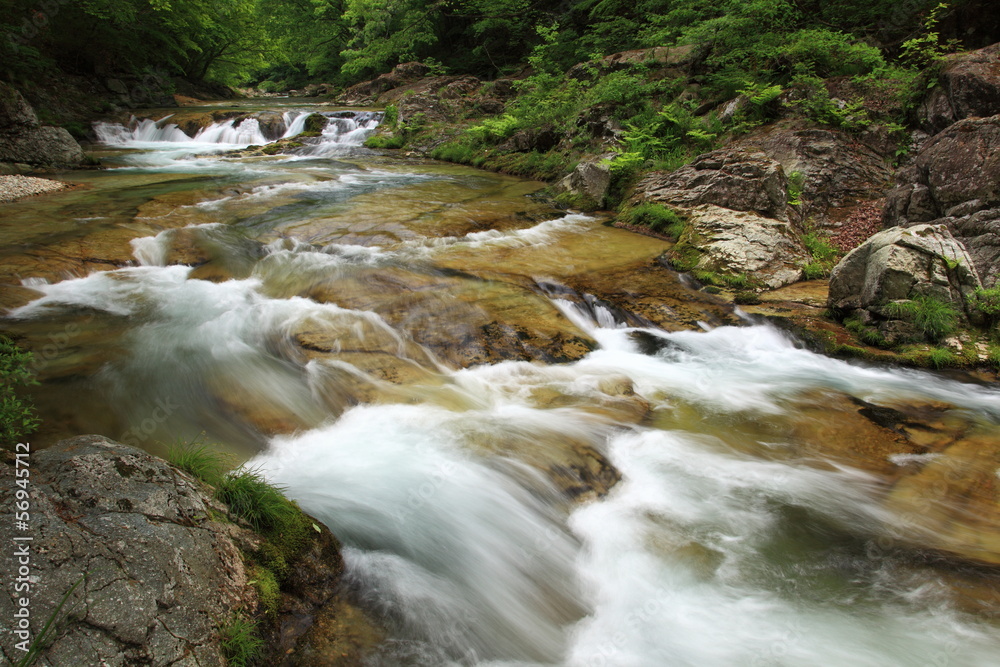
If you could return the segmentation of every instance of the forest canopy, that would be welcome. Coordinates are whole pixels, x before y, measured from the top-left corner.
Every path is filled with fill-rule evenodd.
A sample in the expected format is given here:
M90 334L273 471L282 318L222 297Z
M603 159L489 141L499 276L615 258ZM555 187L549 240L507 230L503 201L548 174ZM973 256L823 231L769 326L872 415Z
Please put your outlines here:
M706 62L719 85L743 85L748 79L764 83L806 72L820 77L871 72L886 60L906 56L901 46L925 33L927 17L941 4L935 0L580 0L576 1L527 0L0 0L4 77L17 83L47 72L103 76L147 73L278 89L319 82L345 86L383 73L399 63L418 59L438 71L492 78L516 72L541 45L552 68L562 68L622 50L695 43L709 50ZM950 38L983 42L996 38L996 21L984 0L954 0L942 9L939 30Z

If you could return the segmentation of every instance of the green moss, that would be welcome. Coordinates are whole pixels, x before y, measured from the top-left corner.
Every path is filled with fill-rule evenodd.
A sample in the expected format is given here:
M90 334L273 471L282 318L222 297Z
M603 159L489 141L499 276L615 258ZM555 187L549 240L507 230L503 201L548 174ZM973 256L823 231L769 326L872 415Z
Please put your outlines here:
M391 135L383 134L377 134L370 137L365 141L364 145L369 148L376 149L401 149L406 145L406 141L404 137L398 134Z
M262 611L268 616L272 618L276 617L278 612L280 600L280 587L274 574L267 568L259 565L252 568L250 572L250 583L257 589Z
M650 202L645 202L635 206L627 207L620 212L618 219L625 224L647 227L652 231L665 234L677 239L683 234L686 226L684 219L673 210L661 204Z
M734 303L740 305L756 305L761 303L760 295L755 292L751 291L737 291L733 298Z
M325 116L317 113L314 113L306 119L304 126L304 132L314 133L322 133L330 120Z

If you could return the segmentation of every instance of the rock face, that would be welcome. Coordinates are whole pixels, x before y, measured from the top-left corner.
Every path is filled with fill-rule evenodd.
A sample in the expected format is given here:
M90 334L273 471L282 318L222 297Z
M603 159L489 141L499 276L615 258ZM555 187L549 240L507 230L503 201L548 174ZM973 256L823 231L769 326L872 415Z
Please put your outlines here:
M798 281L802 275L802 268L810 259L810 255L802 243L797 232L789 222L760 216L752 213L731 210L708 204L686 210L688 225L678 245L686 244L695 247L700 254L695 269L732 274L744 274L754 277L769 288L775 289Z
M31 588L23 594L30 598L32 637L39 632L63 595L87 573L66 604L67 621L43 655L42 663L57 667L83 665L223 665L218 627L240 608L252 613L258 602L240 551L252 551L261 538L236 524L209 519L225 513L225 507L206 495L192 479L151 454L96 436L81 436L30 454L31 509L30 536ZM294 575L311 584L299 600L283 596L282 608L299 615L299 623L334 596L340 564L336 541L327 533L293 565ZM13 648L19 640L6 622L0 625L0 646L8 659L18 660L23 654ZM15 467L7 460L0 462L0 487L4 498L15 497ZM0 596L0 612L8 619L15 618L15 606L9 594ZM6 573L18 571L11 550L6 550L1 565ZM12 544L12 521L3 526L5 543ZM308 626L290 635L291 645Z
M859 313L865 321L890 319L886 307L889 303L910 300L917 296L925 296L954 304L961 313L964 309L967 296L973 293L981 284L970 257L961 243L954 238L946 226L924 224L908 228L896 227L878 233L846 256L835 268L830 277L829 306L843 313Z
M1000 113L1000 43L976 51L949 56L946 64L939 75L938 86L933 88L918 110L918 115L923 126L929 132L940 132L953 123L966 118L992 116Z
M946 225L957 239L964 243L980 275L988 286L995 284L1000 268L1000 115L987 118L961 120L927 142L915 159L914 164L898 175L902 184L889 193L883 216L883 226L908 226L928 222Z
M24 163L33 165L56 166L78 165L83 160L83 152L80 146L64 128L40 126L34 112L18 91L0 81L0 162Z
M763 152L767 157L780 163L786 175L801 174L801 205L793 209L801 220L812 218L817 223L829 221L838 222L845 218L862 202L881 197L891 178L891 171L885 159L875 150L859 142L856 138L838 130L811 128L806 129L784 128L779 125L765 130L742 141L740 145Z
M750 211L772 218L784 218L787 199L787 181L781 165L761 153L737 149L722 149L701 155L691 163L671 172L652 172L641 180L637 186L633 203L644 200L682 207L710 204L738 211Z

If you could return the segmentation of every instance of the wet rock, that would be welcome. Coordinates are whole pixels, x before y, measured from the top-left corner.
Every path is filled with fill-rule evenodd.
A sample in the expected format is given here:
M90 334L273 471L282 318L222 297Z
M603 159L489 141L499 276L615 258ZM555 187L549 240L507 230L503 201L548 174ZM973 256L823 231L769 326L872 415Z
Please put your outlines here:
M686 228L674 250L693 249L698 258L694 269L733 275L744 274L757 280L773 290L797 281L802 277L802 268L811 258L797 231L789 222L707 204L682 210L687 219Z
M606 156L601 156L595 159L581 161L570 174L552 186L552 192L556 194L566 193L576 200L573 204L589 210L602 208L610 186L611 178L610 167Z
M907 228L895 227L876 234L841 260L831 273L828 306L845 314L861 311L862 319L890 320L886 308L888 304L912 299L919 295L954 304L959 312L964 312L966 297L982 285L971 258L962 243L955 239L945 225L924 225Z
M948 56L937 80L938 85L931 89L917 111L922 126L931 133L940 132L953 123L966 118L992 116L1000 113L1000 43L967 53L955 54Z
M780 164L762 153L736 149L722 149L701 155L691 163L673 172L653 172L644 177L636 187L632 202L653 201L675 206L688 207L709 204L738 211L751 211L763 216L780 219L784 217L788 195L786 176Z

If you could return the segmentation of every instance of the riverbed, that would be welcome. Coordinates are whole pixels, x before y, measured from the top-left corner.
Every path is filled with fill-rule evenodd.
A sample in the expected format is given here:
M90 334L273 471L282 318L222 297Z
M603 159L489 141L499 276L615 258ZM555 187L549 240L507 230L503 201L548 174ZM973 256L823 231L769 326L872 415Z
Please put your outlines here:
M154 122L101 126L95 152L107 169L63 175L81 187L3 206L0 231L3 328L36 354L42 446L72 434L101 433L162 455L171 444L201 438L254 465L342 539L351 594L390 637L368 655L372 665L994 665L1000 652L998 627L1000 393L994 385L827 358L675 274L659 258L669 243L608 226L608 216L560 210L538 194L544 184L418 158L374 152L360 146L379 114L290 104L277 109L207 107L185 112L203 130L184 133L184 113ZM229 152L298 135L308 113L328 114L326 129L291 154L239 158Z

